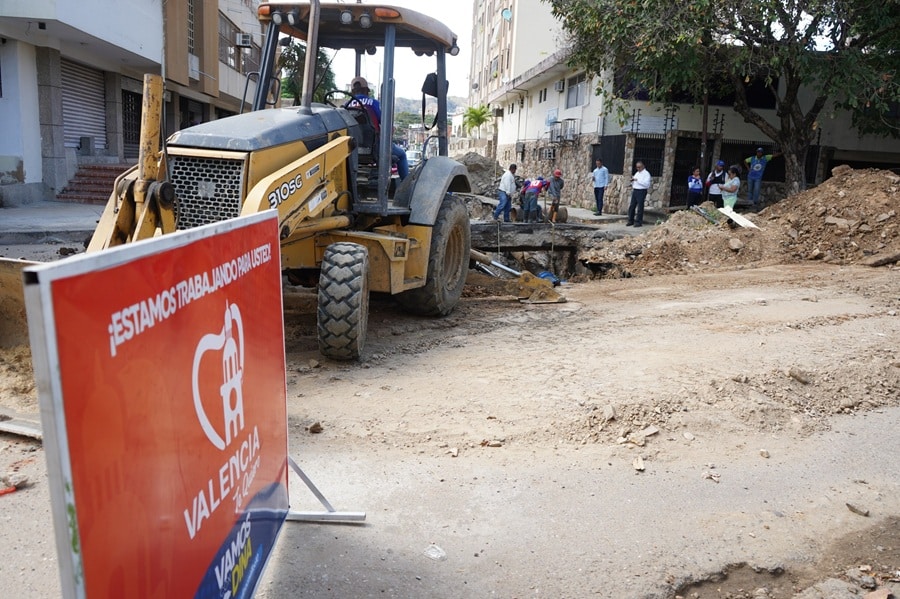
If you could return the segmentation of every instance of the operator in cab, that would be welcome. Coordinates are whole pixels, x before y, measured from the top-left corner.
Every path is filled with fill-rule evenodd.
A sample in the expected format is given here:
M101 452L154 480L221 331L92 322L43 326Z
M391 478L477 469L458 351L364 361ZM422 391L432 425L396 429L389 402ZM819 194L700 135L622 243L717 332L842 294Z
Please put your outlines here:
M370 120L375 128L376 132L380 132L381 111L379 100L370 97L370 91L366 79L362 77L356 77L351 82L351 91L352 99L344 104L344 108L355 107L362 107L368 112ZM400 180L404 180L409 175L409 166L407 156L405 150L396 144L392 142L392 156L397 162L397 169Z

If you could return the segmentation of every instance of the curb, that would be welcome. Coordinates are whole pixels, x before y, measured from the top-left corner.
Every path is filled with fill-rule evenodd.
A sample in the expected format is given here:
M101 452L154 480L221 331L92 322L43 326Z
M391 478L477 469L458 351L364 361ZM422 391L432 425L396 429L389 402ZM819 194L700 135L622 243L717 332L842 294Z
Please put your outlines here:
M75 244L82 246L87 239L95 232L92 230L74 231L0 231L0 245L52 244Z

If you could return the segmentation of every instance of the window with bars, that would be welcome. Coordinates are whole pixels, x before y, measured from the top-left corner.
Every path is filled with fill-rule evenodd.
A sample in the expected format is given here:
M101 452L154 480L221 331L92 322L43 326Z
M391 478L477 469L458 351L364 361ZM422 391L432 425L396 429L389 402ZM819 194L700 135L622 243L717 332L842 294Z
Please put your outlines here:
M187 20L188 50L189 54L193 54L196 55L195 48L195 11L194 0L188 0L187 5Z

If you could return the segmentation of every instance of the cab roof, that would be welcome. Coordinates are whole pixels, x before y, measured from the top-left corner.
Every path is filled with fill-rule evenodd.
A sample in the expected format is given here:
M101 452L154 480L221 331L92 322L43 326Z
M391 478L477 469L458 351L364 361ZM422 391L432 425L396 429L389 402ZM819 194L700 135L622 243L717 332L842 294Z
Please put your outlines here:
M457 36L442 22L413 10L386 4L373 4L320 2L320 25L318 35L318 46L336 49L350 48L363 51L384 45L386 25L393 24L396 28L396 47L411 47L414 51L429 54L442 47L449 52L456 44ZM281 33L306 41L311 5L308 0L288 0L280 2L265 2L260 4L258 11L260 22L270 23L276 13L281 13ZM363 28L361 18L367 14L372 25ZM288 13L293 13L294 25L289 24Z

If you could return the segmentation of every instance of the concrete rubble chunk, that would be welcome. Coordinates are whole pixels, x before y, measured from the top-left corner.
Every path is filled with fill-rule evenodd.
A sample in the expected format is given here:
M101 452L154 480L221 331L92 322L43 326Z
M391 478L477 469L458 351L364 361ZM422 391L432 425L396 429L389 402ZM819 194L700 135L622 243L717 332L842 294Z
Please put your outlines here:
M805 385L810 383L811 379L810 375L802 370L795 367L791 367L788 371L788 376L793 379Z
M640 431L640 435L644 437L648 437L659 433L660 429L654 425L650 425Z
M607 404L603 409L603 414L604 418L608 421L615 420L616 418L616 413L615 408L611 404Z

